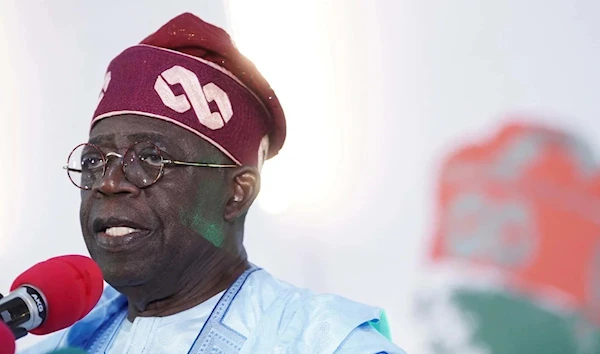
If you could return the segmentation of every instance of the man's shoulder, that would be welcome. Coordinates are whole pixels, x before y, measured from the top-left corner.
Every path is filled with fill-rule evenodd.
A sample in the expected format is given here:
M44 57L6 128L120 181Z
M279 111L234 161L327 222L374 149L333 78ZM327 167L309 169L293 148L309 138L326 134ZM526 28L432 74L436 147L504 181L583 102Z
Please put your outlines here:
M113 288L107 285L104 289L101 298L93 309L84 318L77 322L72 326L58 332L48 335L41 341L27 348L18 351L19 354L24 354L45 353L62 348L73 345L73 338L81 340L86 338L102 325L110 316L122 309L127 299Z
M247 279L249 291L266 300L266 306L272 306L274 301L279 302L281 306L285 306L288 311L302 310L305 311L311 309L321 311L321 307L330 312L338 312L360 314L364 317L376 315L378 319L381 308L360 303L339 295L328 293L317 293L309 289L298 287L287 282L277 278L264 269L259 269Z
M382 348L373 352L401 353L401 350L385 350L389 348L398 349L370 323L379 323L383 312L380 308L360 303L338 295L316 293L310 290L292 285L273 276L265 270L257 270L247 279L241 292L242 300L240 310L245 311L249 308L257 308L257 306L247 306L242 302L245 295L254 298L260 305L261 310L247 343L248 352L270 352L276 348L294 353L297 345L306 346L308 342L315 353L350 352L359 345L363 348Z

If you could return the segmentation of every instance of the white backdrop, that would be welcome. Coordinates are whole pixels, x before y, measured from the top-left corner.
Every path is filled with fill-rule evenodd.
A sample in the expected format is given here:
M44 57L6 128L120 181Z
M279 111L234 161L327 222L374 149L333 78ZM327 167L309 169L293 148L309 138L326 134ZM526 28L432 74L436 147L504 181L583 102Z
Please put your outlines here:
M6 291L15 276L34 263L56 255L72 253L87 254L78 225L78 193L61 169L71 148L85 138L107 63L124 48L139 41L175 15L187 10L230 30L240 49L256 63L275 87L287 113L289 134L284 151L264 167L264 191L247 221L246 241L251 260L285 280L320 291L335 292L357 300L384 307L388 311L395 341L410 353L425 353L411 313L411 296L422 278L418 271L432 228L436 170L446 151L467 139L491 132L509 115L544 121L579 134L598 150L600 106L596 97L600 89L600 26L597 21L600 3L592 0L473 1L363 0L323 0L135 1L0 1L0 65L3 83L0 87L2 194L0 205L0 290ZM291 188L302 179L306 186ZM20 345L34 341L27 337Z

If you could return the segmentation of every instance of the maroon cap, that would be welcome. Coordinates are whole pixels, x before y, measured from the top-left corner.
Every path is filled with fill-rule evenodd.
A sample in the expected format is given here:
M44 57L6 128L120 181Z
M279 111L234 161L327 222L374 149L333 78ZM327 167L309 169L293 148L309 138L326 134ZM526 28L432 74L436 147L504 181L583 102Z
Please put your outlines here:
M276 155L284 143L286 132L285 115L274 92L253 64L238 51L227 33L223 30L205 22L192 14L184 13L170 21L137 45L127 49L116 57L109 65L92 124L103 118L130 113L139 114L168 121L191 131L208 141L240 165L261 165L263 160Z

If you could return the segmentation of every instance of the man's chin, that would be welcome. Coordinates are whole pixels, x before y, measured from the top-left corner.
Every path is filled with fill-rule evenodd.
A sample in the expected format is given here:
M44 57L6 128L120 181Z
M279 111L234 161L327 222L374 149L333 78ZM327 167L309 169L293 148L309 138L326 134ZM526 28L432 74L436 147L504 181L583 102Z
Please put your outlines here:
M112 262L100 261L96 260L103 273L104 279L108 284L115 288L132 287L141 285L147 282L150 277L152 270L144 269L143 265L137 265L130 263Z
M134 274L121 271L115 271L117 272L103 270L104 279L109 285L118 290L120 289L134 287L144 284L147 280L139 276L139 274Z

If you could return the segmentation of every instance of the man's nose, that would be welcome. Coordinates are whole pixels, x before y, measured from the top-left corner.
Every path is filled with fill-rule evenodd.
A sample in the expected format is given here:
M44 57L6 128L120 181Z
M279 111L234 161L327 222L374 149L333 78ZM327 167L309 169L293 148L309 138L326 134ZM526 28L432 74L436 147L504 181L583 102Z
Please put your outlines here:
M97 185L97 191L102 194L107 195L126 194L130 194L133 196L137 196L140 192L140 188L129 181L125 176L122 166L122 156L114 154L116 156L107 156L107 164L105 173Z

